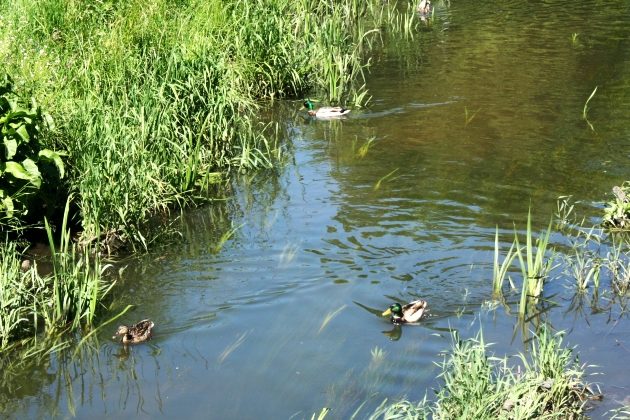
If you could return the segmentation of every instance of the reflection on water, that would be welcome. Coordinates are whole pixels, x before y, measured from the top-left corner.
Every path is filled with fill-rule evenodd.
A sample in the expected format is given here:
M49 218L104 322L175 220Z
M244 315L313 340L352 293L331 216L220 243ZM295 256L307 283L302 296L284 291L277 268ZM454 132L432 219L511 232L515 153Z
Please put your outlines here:
M627 368L614 361L627 357L629 328L624 301L609 295L577 294L561 268L553 271L537 313L520 326L516 321L519 292L507 293L505 305L490 304L495 228L499 230L502 249L510 248L515 228L523 233L531 204L534 230L546 227L560 195L573 195L577 214L597 221L606 192L628 178L627 163L630 151L630 44L630 15L627 2L483 2L464 0L451 3L436 1L434 17L418 24L413 40L388 39L386 48L373 58L376 64L368 82L373 101L369 108L356 110L344 121L320 121L304 118L300 102L286 102L273 109L274 118L287 122L288 142L295 158L277 174L258 173L238 178L224 196L233 197L190 212L175 222L182 233L182 241L127 262L111 311L135 305L120 321L131 322L150 317L157 324L152 342L124 348L108 339L113 332L104 328L90 344L45 358L39 363L2 373L0 412L15 417L69 416L103 418L119 415L206 418L307 418L324 407L331 407L331 418L347 418L359 408L366 414L385 398L421 398L439 383L435 363L449 346L451 328L464 337L476 334L480 326L498 354L524 351L533 330L543 322L567 331L567 343L578 345L581 360L598 366L606 398L593 414L599 416L627 395ZM407 302L419 298L429 301L432 315L418 326L393 326L379 314L394 301ZM550 238L561 253L568 249L567 227ZM584 103L596 85L599 89L589 104L589 127L582 117Z

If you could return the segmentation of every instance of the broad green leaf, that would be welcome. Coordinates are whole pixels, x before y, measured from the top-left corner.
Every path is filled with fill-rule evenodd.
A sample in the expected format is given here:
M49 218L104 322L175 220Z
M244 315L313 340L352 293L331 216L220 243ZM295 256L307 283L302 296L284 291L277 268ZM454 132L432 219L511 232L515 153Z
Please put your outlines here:
M62 154L56 152L49 149L44 149L39 152L39 157L47 161L54 163L58 170L61 178L63 178L65 173L64 166L63 162L61 158Z
M40 188L41 184L41 175L38 168L36 163L30 158L26 158L22 163L24 168L29 174L29 180L31 184L37 188Z
M43 113L42 115L44 122L45 120L46 125L49 129L53 129L55 128L54 121L51 115L46 113Z
M24 163L28 168L17 162L12 161L6 162L5 167L5 173L9 173L15 178L29 181L33 185L38 188L40 187L41 183L41 178L34 162L29 159L25 159ZM35 173L38 175L34 175L33 166L35 166Z
M6 149L6 154L5 159L8 160L12 159L15 154L16 154L18 145L16 140L14 139L5 138L3 143Z
M9 121L14 121L21 118L29 116L29 115L28 111L22 108L15 109L15 106L10 113L8 115ZM10 102L12 106L16 105L12 102Z
M0 210L4 210L4 213L5 211L7 217L12 218L14 213L14 206L12 198L9 196L0 199Z
M28 143L30 140L30 136L26 128L26 124L19 124L15 129L15 133L23 142Z
M13 177L18 179L29 180L30 178L29 174L21 164L13 161L7 161L5 165L4 173L10 173Z

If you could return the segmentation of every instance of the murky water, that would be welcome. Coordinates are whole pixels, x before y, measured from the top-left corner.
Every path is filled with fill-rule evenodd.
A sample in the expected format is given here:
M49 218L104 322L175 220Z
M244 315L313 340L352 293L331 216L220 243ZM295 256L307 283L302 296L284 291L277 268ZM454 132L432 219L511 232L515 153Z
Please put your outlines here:
M510 243L514 225L524 230L530 205L536 230L545 228L560 195L573 195L578 216L597 222L608 191L630 177L630 3L624 1L483 2L464 0L437 4L435 18L419 28L413 41L389 40L368 80L373 103L342 121L312 121L298 111L299 102L282 104L279 115L288 122L293 159L278 175L257 174L235 181L235 198L190 212L182 222L183 241L131 263L123 275L113 309L136 306L120 320L132 322L149 316L157 323L155 338L150 343L125 349L109 339L116 326L106 327L95 344L82 347L78 354L61 354L3 384L0 409L7 416L105 418L121 415L149 418L308 418L325 406L334 409L329 418L347 418L365 401L361 414L366 414L385 398L421 398L440 382L435 377L441 351L449 348L451 327L465 337L475 335L480 326L498 354L525 351L514 314L482 307L490 299L495 226L499 226L505 249ZM568 278L556 269L544 292L556 305L543 316L555 329L567 331L567 343L577 346L582 362L599 366L588 371L603 374L589 379L600 382L606 398L591 415L607 418L606 411L630 396L628 357L630 324L623 305L603 298L594 305L590 294L577 298ZM407 301L420 296L429 301L432 316L420 325L396 329L375 314L395 300ZM582 118L584 103L597 85L598 91L589 104L588 123ZM568 239L558 232L551 239L561 250ZM234 233L221 248L217 242L233 228Z

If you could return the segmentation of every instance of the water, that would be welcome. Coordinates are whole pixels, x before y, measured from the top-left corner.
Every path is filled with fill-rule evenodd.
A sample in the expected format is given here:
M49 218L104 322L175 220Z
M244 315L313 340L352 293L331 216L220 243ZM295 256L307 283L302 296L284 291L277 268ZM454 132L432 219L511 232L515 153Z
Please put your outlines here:
M513 314L483 307L490 297L495 226L499 226L504 251L509 247L514 224L523 231L530 203L535 230L546 228L559 195L573 195L577 215L596 224L611 187L629 178L630 130L630 7L626 2L484 2L462 0L446 5L438 2L434 20L419 26L414 40L389 39L367 81L374 102L344 121L315 121L305 118L299 102L287 102L272 111L287 124L293 160L277 174L257 174L237 179L228 200L189 212L181 221L182 241L130 262L115 293L113 311L136 305L120 321L131 322L150 316L157 325L153 341L126 350L110 340L116 325L106 326L97 340L74 355L63 353L2 383L0 410L8 417L108 418L119 415L147 418L308 418L325 406L334 409L329 418L348 418L365 400L364 415L386 398L419 399L439 384L435 363L450 345L449 328L466 337L475 336L481 324L497 355L527 350ZM598 419L629 396L627 363L630 325L622 305L610 299L577 298L569 280L556 269L544 292L556 305L543 316L555 329L567 331L567 344L577 345L581 361L599 367L590 369L606 397L591 414ZM408 301L419 296L429 301L432 316L420 325L396 329L376 315L395 300ZM584 103L597 85L598 91L589 104L588 123L582 118ZM569 239L555 232L551 242L563 250ZM217 243L231 228L235 232L221 249Z

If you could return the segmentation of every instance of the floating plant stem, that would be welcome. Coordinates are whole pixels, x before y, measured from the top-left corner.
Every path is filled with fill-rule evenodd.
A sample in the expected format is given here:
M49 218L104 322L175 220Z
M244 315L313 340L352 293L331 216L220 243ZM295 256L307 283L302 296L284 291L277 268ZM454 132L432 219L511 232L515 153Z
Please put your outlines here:
M589 109L588 104L592 98L593 98L597 91L598 87L596 86L586 101L584 105L583 112L583 118L587 123L591 129L591 130L595 131L593 126L590 122L587 117L587 114Z
M380 189L382 183L385 181L390 180L394 173L395 173L400 169L398 168L395 169L384 176L377 181L373 189L376 191L376 190Z

